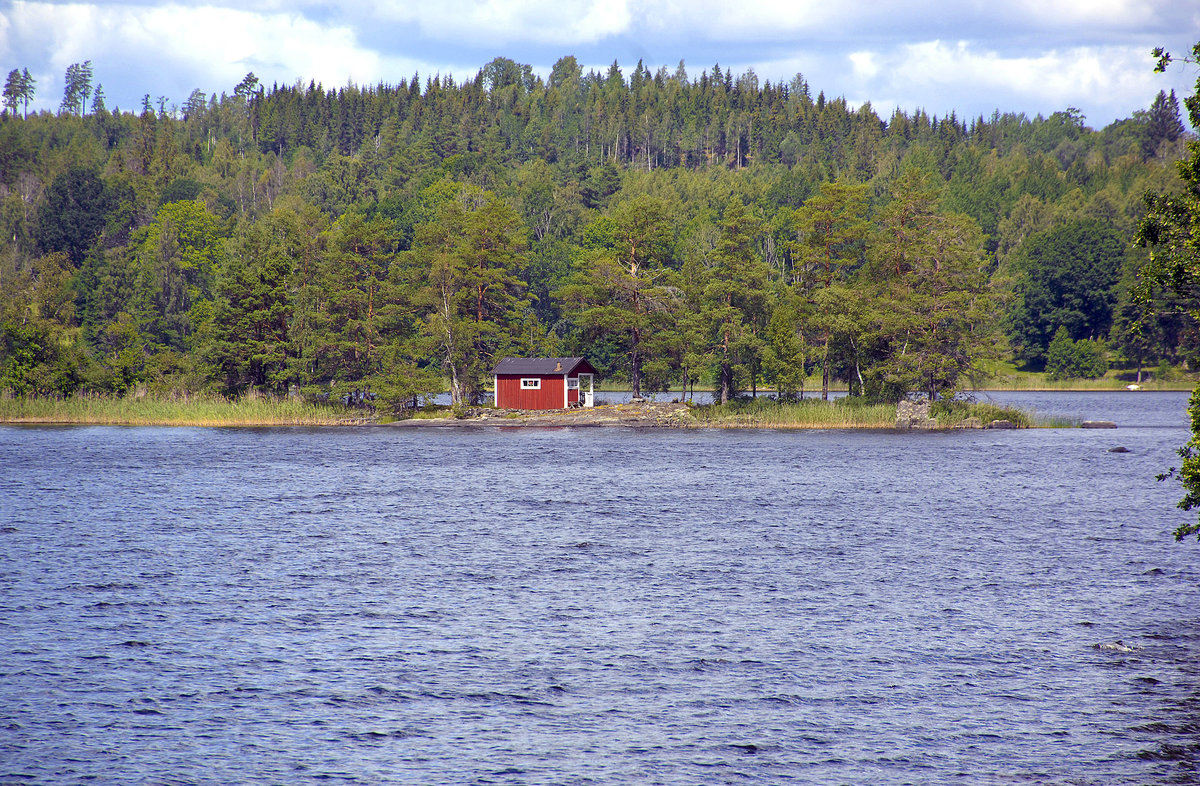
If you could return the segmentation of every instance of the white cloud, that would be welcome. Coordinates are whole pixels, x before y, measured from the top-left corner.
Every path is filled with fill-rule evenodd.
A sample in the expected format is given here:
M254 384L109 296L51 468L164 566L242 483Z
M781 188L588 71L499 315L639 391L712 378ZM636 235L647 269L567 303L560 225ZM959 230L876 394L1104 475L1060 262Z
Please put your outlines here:
M416 72L468 78L488 59L501 54L548 69L549 61L566 53L606 67L616 57L628 68L640 56L652 67L685 60L695 68L716 61L738 73L752 66L763 80L779 81L801 71L815 90L876 106L976 114L980 106L1035 113L1079 105L1098 124L1146 105L1159 88L1187 89L1193 79L1176 74L1154 78L1147 50L1157 44L1179 52L1191 47L1200 12L1174 0L893 0L827 2L823 0L762 0L740 6L724 0L449 0L444 3L386 0L375 6L314 0L212 0L202 7L152 0L62 4L41 0L0 0L0 66L28 66L38 80L39 108L55 108L66 66L90 58L112 104L130 107L146 92L182 99L192 87L227 92L251 69L265 83L315 79L328 87L404 80Z
M751 63L760 75L773 81L801 71L815 91L822 90L829 97L843 95L855 107L868 101L885 120L896 107L908 111L920 108L943 117L953 110L962 118L990 114L995 110L1047 115L1072 105L1081 109L1092 127L1101 127L1148 105L1157 91L1175 88L1185 95L1185 79L1176 73L1173 80L1153 73L1148 48L1138 45L1065 48L1027 55L1008 55L964 41L945 42L937 40L842 52L823 57L803 56Z
M313 78L326 84L339 85L349 80L367 81L379 78L380 56L359 47L354 32L346 27L325 28L301 17L285 14L259 14L222 8L167 6L146 13L129 15L122 23L127 24L139 17L141 44L183 61L196 70L210 70L228 84L235 84L248 71L264 72L260 76L287 80Z
M903 104L912 105L939 89L960 91L973 90L982 95L1024 96L1034 105L1064 108L1069 104L1079 106L1107 104L1125 99L1132 106L1139 106L1153 79L1146 53L1139 48L1121 47L1079 47L1024 57L1006 57L990 51L982 51L963 42L952 45L934 41L902 46L887 57L884 86Z
M361 46L353 29L344 25L326 26L292 13L260 13L223 7L168 4L152 7L132 5L64 5L18 1L4 18L4 29L12 28L12 35L0 39L0 52L7 60L14 48L12 38L37 43L35 57L48 66L39 77L39 108L54 108L52 97L68 64L92 59L97 81L104 83L108 73L136 64L144 67L137 91L155 94L171 89L156 83L171 78L206 90L229 91L251 70L265 83L315 79L327 86L341 86L351 81L364 85L381 80L393 82L427 68L426 62L388 56ZM115 97L111 84L106 89L111 107ZM126 95L119 102L128 107L132 100Z
M83 58L97 59L106 54L141 58L152 53L165 61L181 63L197 71L226 79L241 75L258 63L301 76L314 76L336 80L352 76L373 77L378 69L379 57L358 47L353 30L344 27L326 28L298 16L286 14L261 14L220 7L168 5L151 8L132 6L61 5L42 3L17 3L13 12L21 29L45 43L51 64L58 70Z
M371 12L389 21L414 25L423 33L439 40L496 44L523 41L564 45L593 42L628 31L631 19L628 0L479 0L416 3L409 0L391 0L373 5Z
M853 69L853 73L857 79L868 80L874 79L879 74L879 66L875 54L867 51L852 52L849 56Z
M1051 2L1044 0L1019 0L1006 6L1011 15L1033 21L1036 25L1058 29L1068 26L1091 25L1129 29L1136 28L1159 21L1158 7L1164 4L1140 0L1055 0Z
M674 33L675 37L699 35L720 40L743 41L765 38L774 39L787 36L834 33L862 15L862 11L846 3L832 3L821 0L762 0L746 3L732 3L725 0L697 0L690 2L662 4L647 0L641 0L636 13L639 23L650 28Z

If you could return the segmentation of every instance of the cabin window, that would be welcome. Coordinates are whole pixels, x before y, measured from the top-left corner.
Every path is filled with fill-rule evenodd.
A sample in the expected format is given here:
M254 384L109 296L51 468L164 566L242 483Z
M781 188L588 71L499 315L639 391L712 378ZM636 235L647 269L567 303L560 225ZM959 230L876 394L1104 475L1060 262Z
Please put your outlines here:
M540 389L541 385L541 378L521 378L521 389Z
M575 390L579 388L579 380L576 378L569 378L567 381L567 388L570 390Z

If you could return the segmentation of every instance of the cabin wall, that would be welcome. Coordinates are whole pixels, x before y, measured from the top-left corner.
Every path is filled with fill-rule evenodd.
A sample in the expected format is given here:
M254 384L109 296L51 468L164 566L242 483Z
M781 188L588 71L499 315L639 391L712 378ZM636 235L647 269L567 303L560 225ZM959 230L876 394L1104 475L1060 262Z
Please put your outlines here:
M522 378L532 378L518 375L498 375L496 379L496 406L500 408L537 410L556 409L563 409L565 381L564 376L540 377L541 389L522 389L521 384Z

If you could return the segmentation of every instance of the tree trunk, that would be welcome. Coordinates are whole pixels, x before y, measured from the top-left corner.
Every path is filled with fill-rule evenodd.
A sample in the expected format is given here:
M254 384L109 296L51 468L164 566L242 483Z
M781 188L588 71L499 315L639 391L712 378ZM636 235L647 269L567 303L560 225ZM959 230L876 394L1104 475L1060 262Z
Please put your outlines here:
M822 401L828 401L829 397L829 335L827 331L825 335L823 356L822 359Z
M463 393L462 386L459 379L456 366L452 358L448 357L447 364L451 373L451 391L452 405L457 406L463 404Z
M632 394L635 399L641 397L640 353L640 337L638 329L635 326L632 331L631 364L630 374L631 373Z
M732 371L729 361L729 331L726 329L723 336L723 344L722 348L723 356L720 375L720 404L726 404L729 402L732 385L731 377Z
M463 390L454 358L455 342L451 326L452 312L447 290L443 286L441 290L442 300L442 312L441 317L444 321L444 333L446 357L446 364L450 372L452 405L457 406L463 404Z

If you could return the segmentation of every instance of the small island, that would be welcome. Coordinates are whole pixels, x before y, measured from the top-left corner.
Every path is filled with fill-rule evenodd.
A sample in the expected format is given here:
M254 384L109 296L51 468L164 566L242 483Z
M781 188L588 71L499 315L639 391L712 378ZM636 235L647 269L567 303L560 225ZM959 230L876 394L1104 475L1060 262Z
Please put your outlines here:
M216 395L117 397L78 396L67 399L31 398L0 398L0 424L25 425L91 425L211 427L354 426L500 428L539 427L636 427L640 428L897 429L934 430L1076 425L1038 420L1028 412L988 403L943 401L933 404L905 401L898 405L873 403L843 397L833 400L807 399L782 403L769 398L738 399L726 404L696 404L675 399L669 402L640 399L623 403L541 410L481 406L465 407L431 404L404 412L400 417L368 407L251 397L229 400Z

